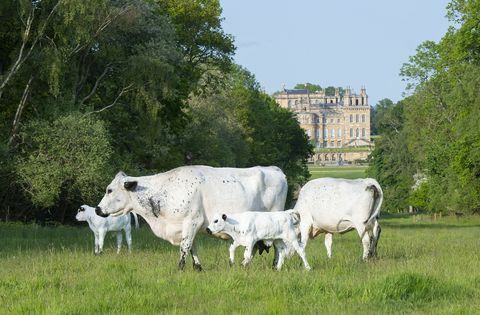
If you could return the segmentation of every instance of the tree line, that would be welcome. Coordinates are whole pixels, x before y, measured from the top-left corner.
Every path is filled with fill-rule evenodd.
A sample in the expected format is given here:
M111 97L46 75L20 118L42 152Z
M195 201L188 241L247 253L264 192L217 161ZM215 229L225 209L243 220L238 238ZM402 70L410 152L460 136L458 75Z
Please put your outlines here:
M121 170L136 176L156 173L187 164L204 164L214 166L247 167L257 165L277 165L286 173L291 189L307 180L309 175L305 164L313 149L292 113L279 107L272 98L264 93L253 75L233 62L235 47L233 37L222 30L219 0L98 0L73 1L63 0L5 0L0 3L0 114L1 118L0 155L0 219L45 222L69 222L80 204L97 204L115 173Z
M480 0L452 0L447 7L447 15L452 25L439 42L427 41L418 46L416 52L401 69L401 75L408 84L407 89L409 95L399 102L395 104L387 99L380 102L376 109L376 128L379 135L371 159L371 165L367 174L378 179L385 191L385 209L392 211L404 211L410 206L420 210L436 212L467 212L472 213L480 211L480 30Z

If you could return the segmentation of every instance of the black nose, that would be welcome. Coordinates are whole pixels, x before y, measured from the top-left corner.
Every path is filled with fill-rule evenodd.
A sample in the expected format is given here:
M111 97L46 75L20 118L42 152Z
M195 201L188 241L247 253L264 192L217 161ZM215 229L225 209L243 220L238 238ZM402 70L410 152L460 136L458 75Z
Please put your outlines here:
M208 234L212 234L212 231L208 228L206 228L206 230Z
M104 214L99 206L96 206L95 211L98 216L104 217L108 217L108 214Z

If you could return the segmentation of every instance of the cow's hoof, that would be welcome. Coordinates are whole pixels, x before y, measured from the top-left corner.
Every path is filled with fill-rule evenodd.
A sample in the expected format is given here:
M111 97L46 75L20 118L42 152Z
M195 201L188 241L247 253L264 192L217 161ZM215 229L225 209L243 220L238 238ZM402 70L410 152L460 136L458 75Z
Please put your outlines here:
M193 269L198 272L204 271L203 270L203 269L201 265L199 264L193 264Z
M183 271L185 267L185 261L183 260L181 260L178 265L178 269L181 271Z

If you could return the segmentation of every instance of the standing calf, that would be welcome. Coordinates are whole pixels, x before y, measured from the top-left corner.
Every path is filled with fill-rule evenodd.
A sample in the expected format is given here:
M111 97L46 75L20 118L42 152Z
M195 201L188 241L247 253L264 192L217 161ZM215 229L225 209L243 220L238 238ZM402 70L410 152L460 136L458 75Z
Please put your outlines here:
M297 211L290 210L279 212L247 212L225 215L215 215L207 229L209 234L225 233L232 237L233 242L229 249L230 257L230 264L234 264L235 249L239 246L245 246L244 258L242 265L246 266L250 263L253 257L254 249L255 244L259 241L272 241L276 251L274 263L277 270L281 269L284 259L287 254L287 247L292 246L301 258L307 271L311 269L307 261L304 249L299 243L295 227L298 224L300 217Z
M77 221L87 221L91 230L93 231L95 238L95 247L94 254L100 254L103 250L104 238L108 231L117 231L117 255L120 251L122 242L122 228L125 232L125 234L129 252L131 252L131 245L132 241L131 234L131 220L129 214L115 217L111 216L105 218L97 215L94 208L87 205L83 205L78 210L76 217ZM139 228L137 215L132 212L135 219L136 228Z

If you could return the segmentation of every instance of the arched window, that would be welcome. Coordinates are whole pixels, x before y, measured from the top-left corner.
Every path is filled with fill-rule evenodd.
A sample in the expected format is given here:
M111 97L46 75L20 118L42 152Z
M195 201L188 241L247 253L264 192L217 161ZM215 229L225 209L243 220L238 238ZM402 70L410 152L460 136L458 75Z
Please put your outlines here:
M353 114L350 114L350 122L353 123Z
M328 158L328 156L326 153L324 156L324 160L326 161L330 160Z
M335 161L336 159L335 154L332 154L332 161Z
M342 133L340 128L338 128L337 131L337 137L340 138L342 137Z
M365 98L363 96L362 98L362 105L366 105L364 103Z
M355 100L355 105L358 106L359 104L358 99Z
M359 116L360 115L356 114L356 121L358 124L359 120Z
M364 113L363 115L362 113L362 122L365 122L366 121L365 117L366 118Z
M356 136L358 139L359 135L359 128L356 128Z
M331 132L331 138L334 138L335 136L335 131L332 127Z
M362 128L362 136L364 139L366 135L365 131L365 128Z
M353 138L353 128L350 128L350 138Z

